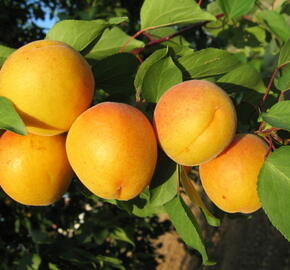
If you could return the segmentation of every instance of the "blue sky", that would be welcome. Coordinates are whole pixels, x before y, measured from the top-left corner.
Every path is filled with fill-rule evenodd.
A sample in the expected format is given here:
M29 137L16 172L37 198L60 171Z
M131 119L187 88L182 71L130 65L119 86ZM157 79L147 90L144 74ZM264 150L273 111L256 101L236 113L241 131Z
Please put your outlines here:
M52 19L50 18L48 13L46 13L45 18L44 20L39 20L41 19L34 20L34 24L35 23L39 26L45 29L45 33L46 32L56 23L56 19L55 17Z
M35 23L39 26L43 28L45 28L46 32L47 31L55 24L56 20L55 18L51 19L49 18L48 13L45 18L45 20L34 20Z
M44 11L46 12L44 20L38 19L33 19L33 22L39 26L40 27L44 28L46 33L57 21L56 17L55 17L51 19L49 15L50 11L48 7L43 7ZM31 4L32 3L37 0L30 0Z

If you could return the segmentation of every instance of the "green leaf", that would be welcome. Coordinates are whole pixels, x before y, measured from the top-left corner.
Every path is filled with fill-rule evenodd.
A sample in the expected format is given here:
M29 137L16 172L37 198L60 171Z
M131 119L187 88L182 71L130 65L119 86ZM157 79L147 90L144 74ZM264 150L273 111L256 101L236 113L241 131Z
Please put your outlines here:
M11 131L21 135L27 135L27 131L24 123L16 111L11 101L8 99L4 97L0 97L0 129L3 129Z
M258 48L255 50L261 50L260 46L264 44L266 36L266 31L262 28L257 26L253 26L246 28L238 27L233 25L229 25L223 26L221 21L221 26L215 25L217 26L211 25L205 30L209 29L212 33L217 36L218 40L223 43L226 42L229 46L233 46L242 50L234 55L242 57L243 54L245 58L247 56L244 54L249 54L249 47L254 48ZM214 31L210 30L212 27ZM234 49L237 51L239 50Z
M217 81L220 83L229 83L245 87L258 92L263 93L265 89L265 86L263 82L260 74L255 68L248 64L242 64L222 77Z
M41 259L39 255L38 254L26 253L20 260L18 265L17 270L38 270L41 263Z
M35 244L47 244L52 242L52 240L50 239L48 234L42 231L38 230L33 230L33 228L30 232L32 239Z
M278 64L278 66L286 65L286 64L290 63L290 39L288 39L288 40L284 45L281 50L279 57Z
M225 90L229 92L243 93L243 97L244 101L254 102L258 102L265 90L265 86L261 77L261 75L255 68L248 64L243 64L226 74L217 81L220 86Z
M216 1L214 1L210 3L207 6L207 11L214 15L217 15L223 13L222 9L220 7L219 3Z
M192 48L190 48L191 44L181 35L178 35L178 36L171 38L167 41L163 41L161 45L160 43L159 46L163 46L165 47L167 46L173 49L175 53L181 55L186 53L187 52L192 51ZM164 28L159 28L148 31L146 32L151 35L150 36L156 40L175 34L178 31L173 27L162 27Z
M101 261L105 263L107 263L114 266L116 268L122 270L126 270L124 266L122 266L122 261L120 259L112 257L100 255L98 255L96 256L97 260Z
M165 205L165 209L169 216L170 220L176 229L176 230L185 243L199 252L202 256L203 264L207 265L211 265L213 263L208 260L208 256L205 248L197 222L195 218L190 210L179 195L174 198Z
M110 237L114 238L114 239L126 242L130 244L135 247L134 239L133 239L132 235L129 234L125 229L118 227L113 230L113 231L110 235Z
M113 17L108 19L110 20L108 21L110 25L117 25L122 23L126 21L128 21L128 17Z
M155 205L150 203L150 198L146 196L146 198L142 193L140 196L140 198L137 202L137 198L134 202L132 211L132 215L133 214L139 217L148 217L156 214L160 214L164 212L164 210L163 206L158 205L158 206Z
M272 126L278 128L284 129L290 131L290 100L286 100L288 101L282 101L277 103L273 106L265 113L262 114L262 116L263 120L270 124Z
M89 44L99 37L107 25L105 21L101 20L94 20L90 21L80 20L64 20L55 24L46 35L46 39L55 40L64 42L74 48L75 50L80 51L84 50Z
M281 68L279 72L279 75L276 79L275 77L274 83L277 88L282 91L286 91L286 90L290 89L290 79L289 81L290 75L290 64L286 64L288 65L283 66L283 68Z
M135 77L134 84L137 92L140 93L140 92L142 88L144 78L146 74L150 68L154 63L156 63L167 56L168 52L168 50L166 47L165 49L161 49L156 51L149 56L139 67L139 68Z
M158 101L162 94L172 86L182 82L182 73L173 61L171 57L168 57L163 59L152 65L146 74L143 81L143 85L141 90L141 94L147 102L158 102Z
M119 265L123 262L122 261L116 258L109 257L100 255L97 255L83 248L76 246L75 242L72 240L62 239L61 243L60 244L60 248L56 243L54 252L62 259L67 261L71 264L72 263L83 265L87 265L89 261L91 263L95 262L98 263L102 262L111 264L115 265Z
M125 52L129 52L133 50L133 49L145 47L143 42L136 39L132 39L131 40L129 35L128 35L122 30L118 27L114 27L111 29L106 29L102 35L100 39L87 54L86 57L89 58L99 60L111 55L116 54L119 52L122 47L130 38L130 41L126 47L124 51Z
M246 14L251 11L252 7L253 8L256 1L257 0L242 0L244 1L236 0L217 0L218 3L226 16L230 19L234 18L239 17Z
M217 19L209 13L202 10L195 1L189 0L157 0L145 0L142 6L141 11L141 29L153 28L182 24L190 24L199 22L204 21L214 21Z
M184 68L189 78L199 78L212 76L221 74L226 73L232 70L240 64L239 59L234 55L226 51L218 49L213 48L209 48L198 51L192 53L184 56L178 59L179 64Z
M15 51L15 49L11 48L5 46L0 44L0 67L1 67L9 55Z
M62 269L58 268L58 266L52 263L50 263L48 264L49 270L60 270Z
M290 190L290 166L289 162L290 152L290 146L284 146L277 149L272 153L268 156L261 170L259 175L258 188L258 193L264 210L268 216L273 225L281 232L288 241L290 241L290 210L290 202L289 198Z
M161 149L158 153L158 157L157 166L152 181L149 187L150 195L150 201L151 205L163 205L170 200L176 195L177 191L177 176L176 163L171 160Z
M219 226L220 224L220 220L214 216L212 215L203 202L201 198L195 188L191 180L188 176L183 167L184 166L179 165L180 179L181 182L186 192L186 193L192 202L192 203L198 205L196 206L200 207L207 221L207 223L213 226Z
M117 205L122 209L126 210L128 213L133 214L139 217L146 217L151 216L155 214L160 214L164 212L164 210L163 206L151 204L150 201L150 195L149 190L147 187L138 197L128 201L117 201Z
M266 33L264 29L258 26L253 26L245 28L245 31L253 35L260 44L264 43L266 38Z
M272 10L263 10L257 14L258 19L259 19L266 24L265 25L270 29L270 31L274 33L277 37L286 42L289 39L290 35L290 27L289 23L287 23L283 16L277 12Z
M120 94L124 95L129 96L133 94L135 90L134 85L134 77L136 73L139 63L136 58L132 54L124 53L113 55L98 61L91 61L93 71L96 82L97 88L105 90L108 93L112 95L115 94Z
M92 236L95 240L95 241L98 245L102 245L105 241L109 234L109 230L105 228L101 229L98 229L98 231L93 231L91 226L91 228L88 228L89 231L91 229ZM88 226L90 225L89 223Z

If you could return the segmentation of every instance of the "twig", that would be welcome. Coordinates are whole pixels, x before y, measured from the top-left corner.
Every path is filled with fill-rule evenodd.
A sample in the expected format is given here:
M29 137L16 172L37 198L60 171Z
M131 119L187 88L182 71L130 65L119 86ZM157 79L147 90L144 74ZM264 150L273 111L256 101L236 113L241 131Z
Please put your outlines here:
M143 35L147 37L150 41L154 40L154 39L149 33L145 32L143 32Z
M144 62L143 61L143 60L139 54L135 54L135 56L140 63Z
M266 90L262 98L260 105L261 111L263 111L263 107L267 98L269 95L273 82L279 70L279 67L276 67L274 71L266 88Z
M175 33L169 35L165 37L160 38L155 40L150 41L147 45L146 43L146 47L153 46L153 45L161 43L169 40L177 36L178 36L187 31L200 25L196 24L193 24L195 25L191 25L186 27ZM200 22L199 24L201 24Z
M278 102L282 101L283 99L284 101L284 91L281 91L278 98Z
M124 51L128 45L131 41L132 40L137 37L143 33L147 31L152 30L158 28L155 26L153 27L149 27L141 30L137 32L133 35L129 37L127 41L123 44L119 51L119 53L125 52Z
M266 100L269 95L273 82L277 74L286 64L282 64L284 65L281 65L275 68L274 72L273 73L267 86L266 91L262 98L260 105L261 109L262 112L263 110L263 105L264 105Z
M149 46L152 46L169 40L193 28L205 25L209 21L204 21L206 22L202 22L191 25L188 26L175 33L159 39L155 40L153 39L151 40L152 37L149 38L147 31L156 29L160 27L161 26L154 26L143 29L139 31L130 37L129 38L122 46L119 51L119 52L123 52L131 41L133 39L137 37L142 34L144 34L150 41L144 47L139 49L138 52L139 53ZM224 14L218 14L217 16L216 14L216 19L218 19L224 16ZM134 50L135 54L137 50Z
M266 158L271 152L272 151L276 150L275 149L275 145L274 147L273 141L271 136L265 136L264 138L268 144L269 146L269 148L266 154Z
M277 133L273 133L272 132L271 137L274 137L272 138L278 142L278 143L283 144L283 139L280 137L279 137Z
M208 21L204 21L206 22L195 23L197 24L190 25L182 29L181 30L166 37L161 38L156 40L154 40L148 43L148 46L150 46L161 43L165 41L167 41L175 37L180 35L185 32L193 28L205 25ZM224 14L220 14L216 15L217 20L218 19L224 16Z
M271 128L259 131L256 133L259 134L268 135L273 133L274 132L278 132L276 131L280 130L280 128L276 128L274 127L272 128Z
M249 16L244 15L243 18L244 19L250 22L254 22L253 21Z
M263 96L261 106L264 104L268 96L274 80L279 70L279 68L275 68L275 69L267 86L265 94Z

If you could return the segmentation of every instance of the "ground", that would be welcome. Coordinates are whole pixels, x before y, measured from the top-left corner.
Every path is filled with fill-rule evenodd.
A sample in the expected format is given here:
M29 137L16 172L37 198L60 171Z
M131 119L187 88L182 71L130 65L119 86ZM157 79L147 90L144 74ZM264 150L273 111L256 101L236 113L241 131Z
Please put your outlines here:
M216 266L203 267L198 265L199 259L191 252L185 250L184 246L180 241L176 233L172 232L165 234L157 241L164 245L157 251L164 255L164 261L160 262L156 270L251 270L290 270L290 244L270 223L262 209L251 215L224 215L220 228L214 228L204 224L200 215L200 220L207 245L210 259L216 262Z

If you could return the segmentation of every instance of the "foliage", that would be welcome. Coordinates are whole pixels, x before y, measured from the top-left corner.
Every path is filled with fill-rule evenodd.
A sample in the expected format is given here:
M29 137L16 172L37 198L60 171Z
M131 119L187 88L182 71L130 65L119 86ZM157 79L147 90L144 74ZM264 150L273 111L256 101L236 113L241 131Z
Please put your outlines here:
M163 0L156 1L145 0L140 12L132 14L130 10L119 13L103 3L103 14L97 17L95 6L74 13L79 20L73 20L71 15L65 16L70 19L59 22L47 33L46 38L64 41L79 51L91 64L97 82L94 103L110 100L115 100L136 105L151 119L157 99L171 86L188 79L205 79L220 85L231 96L238 114L238 132L251 132L260 135L267 141L272 152L267 158L259 176L258 190L263 209L274 226L289 240L290 238L289 194L290 190L289 137L290 120L289 101L290 47L290 22L289 5L287 1L253 0L241 1L218 0L208 3L200 0L198 4L188 0L173 1ZM199 251L204 264L210 264L197 220L184 202L179 190L179 185L183 186L193 203L201 207L208 223L215 226L220 223L205 206L181 166L177 166L160 151L158 165L150 186L136 198L126 202L100 200L88 193L82 197L77 189L76 181L65 198L53 206L39 209L18 206L2 195L1 231L11 228L0 241L2 269L9 269L17 262L17 269L40 269L44 265L50 269L81 269L88 267L99 269L141 269L147 261L146 252L138 253L138 230L147 237L156 234L154 222L154 214L167 213L174 226L187 245ZM13 106L0 106L0 127L21 133L22 128ZM0 59L5 59L10 51L8 47L0 46ZM7 124L3 118L4 113L18 119ZM77 225L79 215L84 213L84 224ZM14 233L19 234L19 241L15 242ZM123 6L125 1L115 1ZM134 251L134 258L127 254ZM147 221L151 215L150 226ZM75 2L76 8L81 3ZM112 251L115 257L109 256ZM129 15L129 20L123 17ZM134 218L133 215L144 218ZM136 32L133 36L132 29Z
M68 0L42 0L38 1L30 0L5 0L0 2L0 8L1 12L0 21L0 28L1 32L0 43L13 47L18 47L31 41L44 38L48 29L42 28L40 25L41 21L51 19L57 20L72 19L80 19L85 20L102 19L110 17L127 16L130 18L130 23L125 27L129 32L133 32L135 30L137 23L139 10L143 1L135 0L130 1L122 0Z
M135 217L124 211L119 210L116 206L105 203L89 193L76 179L65 197L50 207L33 207L23 206L14 202L1 191L0 204L1 208L0 219L1 236L0 241L0 269L60 269L65 270L78 269L153 269L156 265L152 240L170 229L170 223L166 221L162 223L158 222L158 217L153 217L144 219Z

